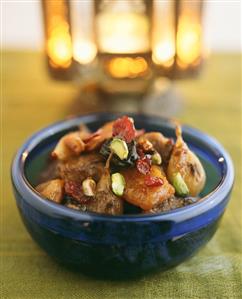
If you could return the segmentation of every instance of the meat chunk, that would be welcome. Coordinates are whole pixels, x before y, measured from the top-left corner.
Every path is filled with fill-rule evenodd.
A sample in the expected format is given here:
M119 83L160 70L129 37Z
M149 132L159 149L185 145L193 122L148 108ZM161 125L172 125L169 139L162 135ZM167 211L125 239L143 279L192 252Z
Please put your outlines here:
M162 179L163 184L159 186L148 186L145 184L146 176L142 174L135 168L131 168L123 170L122 173L124 177L126 182L126 186L123 198L127 201L132 204L140 207L144 210L150 210L159 203L169 198L174 195L175 191L172 185L170 185L166 178L164 173L161 168L155 165L151 165L150 176Z
M95 181L99 181L103 172L104 166L104 164L102 156L98 154L94 153L89 153L91 154L84 154L77 158L74 158L67 161L59 164L58 169L59 167L59 174L61 178L67 181L73 181L81 184L83 180L87 178L88 177L92 177Z
M191 204L195 203L200 199L197 197L187 197L185 198L181 197L177 197L173 196L165 200L160 204L159 204L150 210L145 212L148 213L158 213L173 210L179 208L184 207Z
M66 207L80 211L87 211L87 204L80 203L74 199L72 198L67 198L64 204Z
M50 200L60 204L62 202L64 195L64 181L60 179L54 179L56 180L51 180L47 182L41 184L36 187L36 190L43 196L49 199Z
M94 197L85 197L82 190L80 184L79 187L78 196L76 196L76 193L74 194L75 198L70 199L69 198L65 204L67 207L75 209L82 211L86 211L99 213L104 214L119 215L123 213L123 200L115 195L111 190L110 185L111 185L110 180L111 182L109 171L105 168L102 175L97 185L96 192ZM87 200L82 200L85 198Z
M101 147L102 143L106 140L112 137L113 123L114 122L109 122L105 124L98 130L85 140L86 144L86 150L90 152Z
M110 175L108 169L105 168L100 180L97 185L95 198L90 204L90 209L93 211L98 213L102 213L114 215L119 215L123 213L123 200L115 195L112 191L111 188L111 180Z
M138 145L139 143L142 144L146 142L144 141L149 141L153 146L156 151L161 155L162 159L162 164L165 168L168 164L169 160L174 144L173 140L169 138L166 138L162 133L158 132L149 132L142 135L138 138Z
M65 135L60 139L52 153L52 157L62 161L65 161L74 156L77 156L84 151L86 146L83 140L89 136L91 135L89 130L88 129L85 125L80 125L80 127L78 131L72 132Z
M38 177L38 182L39 184L47 181L59 178L59 172L58 167L59 161L57 160L49 159L47 162L47 164L43 171L41 172L39 178Z
M65 161L72 157L73 156L77 156L82 152L85 150L85 144L80 136L80 134L78 130L77 132L73 132L66 135L61 138L57 144L51 155L52 155L53 158L57 158L58 160Z

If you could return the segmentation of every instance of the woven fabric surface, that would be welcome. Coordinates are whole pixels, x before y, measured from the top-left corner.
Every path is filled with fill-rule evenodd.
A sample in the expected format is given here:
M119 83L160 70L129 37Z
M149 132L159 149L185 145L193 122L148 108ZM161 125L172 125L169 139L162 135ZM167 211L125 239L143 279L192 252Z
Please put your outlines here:
M1 105L2 109L1 146L1 205L0 280L1 284L0 298L9 299L39 299L43 298L48 299L76 298L89 299L100 298L104 299L141 298L147 299L166 298L242 298L242 261L241 257L242 241L242 228L241 224L242 214L241 201L242 171L241 158L241 58L240 54L218 54L211 57L208 61L201 76L197 79L177 82L176 87L183 96L182 109L177 116L182 121L200 129L212 135L220 141L230 153L234 162L236 171L236 178L232 198L216 234L213 238L196 256L179 266L164 273L153 274L134 281L109 281L92 279L83 275L71 272L57 264L40 249L32 240L23 225L17 210L11 187L10 174L11 159L18 148L31 133L55 121L62 119L68 115L73 114L78 103L78 89L70 84L51 81L48 77L44 66L43 57L40 53L25 53L3 52L2 57L1 79L2 85ZM87 92L87 100L91 105L83 104L81 112L88 112L98 110L96 98L89 101Z

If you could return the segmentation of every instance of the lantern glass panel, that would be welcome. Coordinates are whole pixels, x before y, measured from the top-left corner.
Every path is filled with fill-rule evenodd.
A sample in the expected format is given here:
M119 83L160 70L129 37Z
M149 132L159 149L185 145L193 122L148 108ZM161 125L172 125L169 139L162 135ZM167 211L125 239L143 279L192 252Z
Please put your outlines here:
M202 54L202 41L201 10L202 2L198 0L192 1L181 0L179 8L179 17L178 24L176 42L177 40L177 64L181 69L185 69L196 65L200 62Z
M50 66L54 68L67 68L71 65L72 59L72 44L70 32L70 26L68 9L66 1L62 0L56 1L49 1L45 0L43 3L45 24L46 40L46 50L49 61Z
M154 0L153 5L153 16L152 25L153 23L152 32L152 59L155 64L166 67L171 67L174 62L176 46L175 43L175 1L173 0L168 1L164 1Z
M96 10L96 29L98 49L101 53L120 54L129 54L144 53L150 51L150 40L149 36L150 28L150 24L145 3L143 0L131 0L133 1L125 0L103 0L101 1L97 1Z
M73 46L72 44L73 50L73 59L81 64L88 64L92 62L95 58L97 53L97 48L95 43L94 32L94 5L93 1L71 1L70 9L71 17L71 23Z

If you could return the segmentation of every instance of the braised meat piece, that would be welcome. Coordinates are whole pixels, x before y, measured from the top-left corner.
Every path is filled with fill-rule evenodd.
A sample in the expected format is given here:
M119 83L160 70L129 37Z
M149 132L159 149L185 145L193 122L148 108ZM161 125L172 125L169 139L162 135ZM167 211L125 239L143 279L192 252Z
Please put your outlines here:
M74 156L77 156L85 150L85 144L81 138L79 132L77 131L78 132L73 132L66 135L60 139L52 153L52 157L62 161L65 161Z
M45 169L41 172L39 177L38 179L38 183L40 184L49 180L55 179L59 178L59 171L58 167L59 161L57 160L49 159L48 163Z
M65 161L74 156L74 157L79 155L81 153L86 149L86 145L83 140L92 134L90 132L88 129L85 125L81 125L79 129L79 131L71 132L63 136L59 141L54 149L51 154L53 158L55 158L62 161Z
M155 178L161 179L163 181L162 185L156 186L150 186L146 184L146 180L147 176L141 173L135 168L129 168L121 171L124 177L126 182L125 192L123 198L127 201L132 204L140 207L144 210L150 210L159 203L174 195L175 191L172 185L170 185L166 178L164 173L161 168L153 164L151 167L149 176Z
M104 214L119 215L123 213L123 200L115 195L111 190L110 181L111 181L110 176L108 169L104 169L104 171L97 185L96 191L94 197L88 197L84 195L81 185L77 186L75 186L75 190L69 190L72 191L66 194L73 196L71 200L70 197L65 204L67 207L75 209L82 211L87 211L99 213Z
M59 164L58 168L60 177L66 181L73 181L81 184L83 180L87 178L88 177L92 177L95 181L99 181L103 172L104 164L102 156L98 154L94 153L89 153L91 154L82 154L80 157L71 159L65 162Z
M51 180L44 183L40 184L36 187L36 189L40 194L48 199L57 203L61 203L63 199L64 195L64 181L60 179L54 179L56 180Z
M173 140L169 138L166 138L162 133L158 132L149 132L142 135L138 138L138 144L142 145L148 143L145 141L149 141L157 152L161 155L162 159L162 165L165 167L167 167L169 160L174 144Z
M183 207L200 200L196 197L204 187L206 176L202 165L197 156L191 151L183 140L181 126L176 123L176 143L159 132L146 132L142 130L137 131L133 119L128 116L123 116L115 120L108 122L94 132L90 132L86 125L81 125L76 131L68 133L61 138L51 153L48 165L40 175L39 184L35 189L44 197L74 210L113 215L144 213L158 213Z
M184 207L191 204L195 203L200 199L197 197L188 197L184 198L180 197L172 196L150 210L145 212L148 213L158 213L173 210L179 208Z
M88 138L85 140L84 140L86 143L86 150L89 151L89 152L100 148L103 142L108 139L112 137L113 123L114 122L109 122L107 123L94 133Z
M69 208L74 209L80 211L87 211L87 205L82 203L80 203L74 199L70 197L66 198L64 205Z
M112 191L111 188L111 180L109 170L105 168L100 180L97 185L95 199L91 202L90 203L90 210L98 213L102 213L114 215L119 215L123 213L123 200L115 195Z

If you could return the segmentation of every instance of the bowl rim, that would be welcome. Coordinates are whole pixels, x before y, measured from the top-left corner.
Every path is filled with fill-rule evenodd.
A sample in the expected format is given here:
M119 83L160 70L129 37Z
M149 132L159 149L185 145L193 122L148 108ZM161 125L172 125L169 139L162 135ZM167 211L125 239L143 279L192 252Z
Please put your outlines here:
M205 212L213 208L225 199L232 190L234 179L234 167L230 156L221 144L214 138L204 133L199 130L184 124L181 125L184 133L201 140L211 149L215 151L220 158L219 162L225 170L219 183L215 188L198 202L188 206L164 212L153 214L145 214L113 215L100 214L92 212L83 212L71 209L43 198L28 181L24 172L25 162L28 155L36 146L48 136L52 135L77 125L80 122L86 122L90 124L94 121L108 121L126 114L137 119L140 118L148 123L157 124L161 123L165 124L169 127L175 127L170 118L147 114L133 113L117 113L97 112L99 113L85 114L56 122L38 131L29 137L17 152L13 159L11 167L11 177L13 186L28 204L45 214L71 218L76 220L87 221L91 220L119 222L132 222L164 220L179 221L186 219L192 218Z

